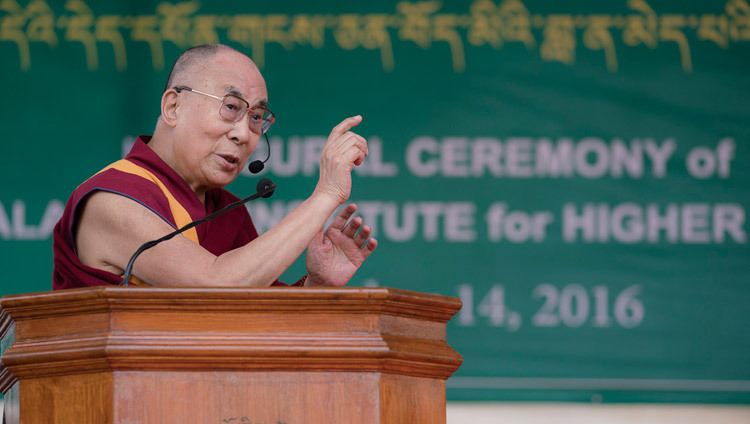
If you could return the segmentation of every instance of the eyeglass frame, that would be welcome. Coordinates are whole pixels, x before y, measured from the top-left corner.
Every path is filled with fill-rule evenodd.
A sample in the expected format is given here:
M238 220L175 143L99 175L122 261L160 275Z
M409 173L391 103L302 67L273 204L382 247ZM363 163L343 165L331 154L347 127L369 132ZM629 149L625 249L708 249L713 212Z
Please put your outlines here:
M249 102L241 97L233 94L226 94L225 96L221 97L197 90L187 86L176 86L172 87L178 94L183 90L200 94L216 99L221 101L219 112L219 116L223 119L229 122L238 122L244 118L248 112L253 112L256 110L250 107ZM225 98L230 96L239 99L246 103L247 107L246 111L241 114L235 121L230 121L221 115L221 109L224 103ZM265 135L275 121L275 114L266 107L258 107L268 112L271 116L271 120L269 121L264 120L264 123L261 128L263 130L259 133L255 132L249 124L249 126L251 131L260 135ZM265 122L270 122L266 127Z

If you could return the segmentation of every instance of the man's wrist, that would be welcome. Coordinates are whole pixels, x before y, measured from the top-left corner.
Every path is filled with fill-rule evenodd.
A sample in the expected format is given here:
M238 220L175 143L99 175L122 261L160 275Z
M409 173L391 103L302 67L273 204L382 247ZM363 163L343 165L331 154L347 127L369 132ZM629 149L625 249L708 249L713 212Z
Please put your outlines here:
M317 187L316 187L313 192L309 198L314 202L323 205L327 208L331 208L334 210L343 203L337 196L332 195Z

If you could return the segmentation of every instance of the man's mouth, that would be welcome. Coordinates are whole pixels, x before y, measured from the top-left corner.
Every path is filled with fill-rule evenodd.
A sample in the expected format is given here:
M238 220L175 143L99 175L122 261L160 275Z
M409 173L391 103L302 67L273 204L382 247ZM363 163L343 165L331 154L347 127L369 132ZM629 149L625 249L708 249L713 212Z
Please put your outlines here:
M239 159L239 158L233 155L221 154L219 156L229 163L234 164L238 163Z

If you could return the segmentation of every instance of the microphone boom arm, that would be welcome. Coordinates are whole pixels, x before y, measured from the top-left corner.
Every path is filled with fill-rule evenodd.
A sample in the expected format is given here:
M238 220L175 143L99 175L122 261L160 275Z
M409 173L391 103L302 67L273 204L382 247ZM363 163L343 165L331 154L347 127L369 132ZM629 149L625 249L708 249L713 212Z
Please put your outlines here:
M158 239L149 241L140 246L131 257L128 263L123 276L123 280L119 285L127 285L129 281L133 265L137 257L146 250L155 246L164 241L168 240L181 233L202 223L215 218L249 201L262 197L267 198L274 192L277 186L268 179L264 178L259 181L258 187L264 186L262 189L259 188L256 193L244 199L234 202L215 212L201 219L192 222Z

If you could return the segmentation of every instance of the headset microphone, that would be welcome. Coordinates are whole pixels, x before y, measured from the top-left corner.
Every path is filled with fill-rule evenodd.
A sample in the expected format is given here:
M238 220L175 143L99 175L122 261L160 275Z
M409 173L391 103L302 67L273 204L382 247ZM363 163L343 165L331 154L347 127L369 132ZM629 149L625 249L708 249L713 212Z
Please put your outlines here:
M256 160L249 164L248 168L251 173L256 174L260 172L264 169L264 163L267 162L270 157L270 143L266 134L264 132L264 136L266 140L268 149L267 153L267 157L264 161Z

